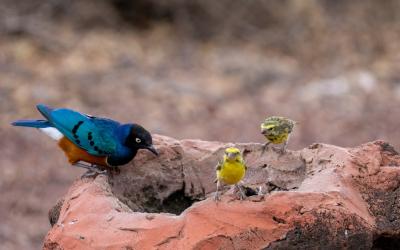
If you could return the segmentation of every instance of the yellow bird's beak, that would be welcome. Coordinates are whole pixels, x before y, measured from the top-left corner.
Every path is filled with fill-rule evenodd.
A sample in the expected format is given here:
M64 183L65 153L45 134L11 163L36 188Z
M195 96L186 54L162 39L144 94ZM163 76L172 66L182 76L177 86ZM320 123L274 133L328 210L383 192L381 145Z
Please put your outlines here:
M236 156L236 153L227 153L227 159L230 160L235 160Z

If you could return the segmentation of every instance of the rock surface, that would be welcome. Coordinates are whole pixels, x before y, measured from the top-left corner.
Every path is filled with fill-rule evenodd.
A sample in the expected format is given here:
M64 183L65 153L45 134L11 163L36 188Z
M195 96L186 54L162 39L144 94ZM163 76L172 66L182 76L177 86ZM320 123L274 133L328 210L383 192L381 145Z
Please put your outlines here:
M244 182L246 186L255 187L262 186L266 194L262 196L252 196L243 201L236 200L228 189L222 197L222 201L216 204L210 196L215 192L214 168L225 147L234 145L230 144L192 140L179 141L158 135L155 140L161 155L157 158L146 152L140 152L132 163L121 168L121 172L89 179L77 180L59 204L49 213L54 224L45 239L44 249L344 249L395 249L400 247L400 157L389 144L381 141L372 142L350 149L322 144L314 144L300 151L289 151L284 155L279 155L271 147L263 153L261 144L252 143L235 145L242 150L249 169Z

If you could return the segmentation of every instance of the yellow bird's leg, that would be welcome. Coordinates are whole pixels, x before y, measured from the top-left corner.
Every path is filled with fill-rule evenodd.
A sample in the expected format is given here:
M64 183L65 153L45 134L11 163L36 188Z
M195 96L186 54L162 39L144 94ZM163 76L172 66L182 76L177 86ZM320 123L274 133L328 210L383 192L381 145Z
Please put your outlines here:
M221 186L220 181L221 180L217 180L217 187L214 197L214 201L217 202L220 200L219 192L220 184Z
M280 148L276 148L275 151L279 153L281 155L282 155L286 152L287 142L288 141L285 141Z
M264 195L265 194L263 185L260 185L257 189L257 195L260 196Z
M283 144L282 149L281 147L280 153L282 154L286 153L287 146L290 138L290 134L289 134L286 140Z
M239 193L239 196L240 200L244 200L246 197L246 196L241 186L237 184L235 184L235 188L238 189Z

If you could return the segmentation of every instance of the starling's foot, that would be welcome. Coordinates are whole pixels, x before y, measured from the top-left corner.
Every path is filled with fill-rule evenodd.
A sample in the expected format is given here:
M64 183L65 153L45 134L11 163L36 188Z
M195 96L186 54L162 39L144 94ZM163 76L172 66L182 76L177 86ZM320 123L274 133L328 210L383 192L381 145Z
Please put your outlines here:
M112 166L111 171L115 172L116 175L117 173L117 175L121 173L121 169L118 167L113 167Z
M107 170L100 169L98 166L94 165L88 165L78 162L74 164L74 166L82 168L86 168L88 171L84 174L82 176L83 178L88 177L97 176L95 175L102 174L107 174Z
M92 177L95 177L99 174L91 170L89 170L81 176L81 179Z
M106 174L107 172L107 170L103 170L101 169L97 166L92 164L93 165L88 165L78 162L72 165L74 165L74 166L83 168L87 169L92 172L94 172L98 174Z
M107 170L103 169L105 170L103 170L96 168L93 170L91 170L98 174L108 175L106 174L108 173Z
M89 170L81 176L81 179L85 178L94 177L95 177L100 174L107 175L108 175L107 170L101 170L97 169L96 171L90 170Z

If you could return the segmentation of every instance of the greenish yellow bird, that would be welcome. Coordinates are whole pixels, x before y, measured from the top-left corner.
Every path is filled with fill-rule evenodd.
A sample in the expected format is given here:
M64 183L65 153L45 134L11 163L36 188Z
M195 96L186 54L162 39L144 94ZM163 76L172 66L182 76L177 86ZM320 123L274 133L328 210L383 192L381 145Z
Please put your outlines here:
M244 199L245 195L242 189L238 184L242 179L245 175L247 168L244 162L243 158L239 149L234 147L231 147L226 149L223 157L223 161L218 163L216 168L217 184L217 189L214 198L215 202L219 200L219 190L220 186L225 184L230 185L235 185L235 188L239 191L240 195L240 199Z
M270 143L275 144L284 144L280 150L281 154L285 152L289 139L289 137L296 123L296 122L290 119L283 117L276 116L272 116L265 119L265 120L261 125L261 132L265 137L268 141L264 146L264 150Z

